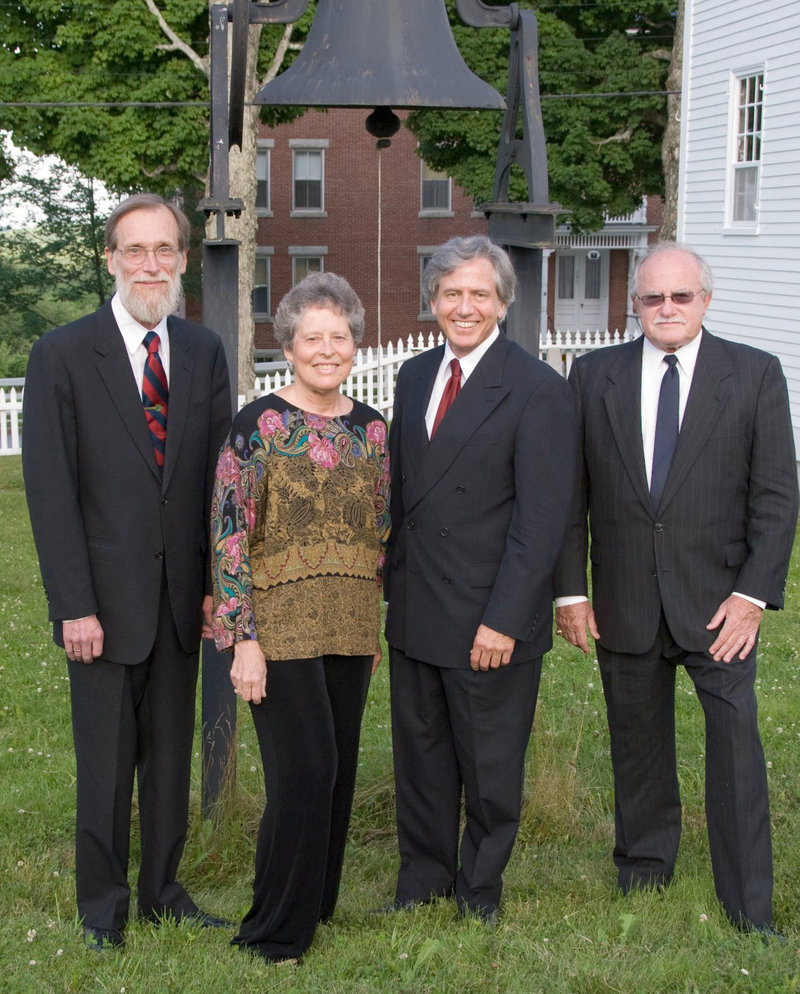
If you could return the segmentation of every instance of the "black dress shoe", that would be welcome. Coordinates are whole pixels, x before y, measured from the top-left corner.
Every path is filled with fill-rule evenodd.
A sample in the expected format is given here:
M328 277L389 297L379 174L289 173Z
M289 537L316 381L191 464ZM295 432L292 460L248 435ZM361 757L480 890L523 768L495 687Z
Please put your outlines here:
M204 928L234 928L236 923L229 920L211 915L198 909L197 911L182 915L180 921L186 922L191 925L198 926Z
M121 930L99 928L88 926L84 926L84 940L86 948L96 952L101 952L110 951L124 945L125 941L124 935Z
M772 942L782 945L787 944L787 939L785 935L777 930L774 926L770 925L759 926L751 929L745 929L759 935L765 944Z

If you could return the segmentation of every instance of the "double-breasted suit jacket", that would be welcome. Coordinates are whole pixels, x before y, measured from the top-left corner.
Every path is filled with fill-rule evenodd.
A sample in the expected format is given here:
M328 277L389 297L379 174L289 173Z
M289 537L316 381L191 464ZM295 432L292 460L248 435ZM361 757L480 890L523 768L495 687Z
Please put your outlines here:
M579 461L580 483L556 577L556 595L586 594L587 511L591 525L592 598L601 645L614 652L643 653L654 644L662 610L672 636L685 651L704 652L717 636L705 628L721 603L734 591L765 601L770 608L781 608L797 513L797 477L786 387L778 359L762 351L714 337L704 329L676 450L658 509L654 508L648 491L641 435L641 385L642 339L597 352L575 361L570 378L578 405L582 452Z
M574 412L566 383L551 369L502 336L494 342L465 383L433 439L429 443L425 422L426 409L443 353L443 346L409 360L400 369L390 436L392 479L392 538L384 582L388 603L386 640L409 657L438 666L469 668L472 642L481 623L516 640L512 663L539 657L552 645L552 570L560 545L574 478Z
M163 571L166 577L173 617L183 649L190 651L199 645L202 599L209 585L206 568L210 495L217 454L231 417L227 367L220 338L208 329L175 317L169 317L170 361L168 429L163 474L157 466L138 386L134 381L127 352L109 302L94 313L45 335L32 349L26 376L23 460L30 513L56 642L61 643L61 620L97 614L104 631L103 658L131 665L146 659L155 638Z

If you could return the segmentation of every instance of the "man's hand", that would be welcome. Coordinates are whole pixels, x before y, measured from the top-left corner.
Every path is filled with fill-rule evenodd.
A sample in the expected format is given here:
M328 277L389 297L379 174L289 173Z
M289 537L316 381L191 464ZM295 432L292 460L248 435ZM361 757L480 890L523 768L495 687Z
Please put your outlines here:
M481 623L477 631L470 654L470 665L473 671L493 669L509 664L515 644L515 639L487 627Z
M235 693L241 697L243 701L249 701L258 705L266 695L267 668L265 658L257 640L243 640L235 644L233 661L230 674Z
M62 625L62 633L65 651L70 660L89 664L96 658L102 655L104 638L104 633L96 614L84 618L72 621L64 621Z
M214 639L212 624L213 614L213 597L210 595L205 595L202 604L202 628L201 633L203 639Z
M763 611L759 606L732 593L720 606L706 627L710 632L723 624L715 640L709 648L709 652L715 661L731 662L738 652L739 660L744 660L751 652L756 640Z
M555 608L555 614L556 622L556 633L562 637L568 642L578 647L585 653L589 653L590 649L586 630L596 641L600 637L591 603L587 600Z

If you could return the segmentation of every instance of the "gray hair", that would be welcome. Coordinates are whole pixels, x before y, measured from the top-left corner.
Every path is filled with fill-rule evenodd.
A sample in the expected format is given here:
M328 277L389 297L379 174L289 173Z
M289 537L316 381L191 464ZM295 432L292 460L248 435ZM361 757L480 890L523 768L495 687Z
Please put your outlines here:
M327 308L341 315L347 320L354 344L358 347L363 337L365 328L364 309L359 298L346 279L333 273L310 273L283 297L278 306L274 316L273 331L275 338L280 346L291 350L297 328L306 310L310 308Z
M709 295L713 289L713 279L711 269L705 259L685 244L674 241L660 241L654 245L640 258L636 262L630 275L628 285L629 294L632 298L637 296L639 275L642 267L648 260L665 252L672 251L682 252L694 258L698 264L699 272L699 280L701 289Z
M177 204L167 201L158 194L143 192L131 196L120 203L111 214L106 224L104 245L107 250L114 252L117 247L117 231L120 220L128 214L136 210L155 210L163 207L171 213L176 222L178 234L178 247L181 252L186 253L189 249L191 230L190 223L183 211Z
M500 301L507 306L513 302L516 282L516 276L508 254L484 235L456 236L436 249L426 265L422 277L424 290L429 300L435 300L441 279L463 265L479 258L486 258L493 266L495 274L495 284Z

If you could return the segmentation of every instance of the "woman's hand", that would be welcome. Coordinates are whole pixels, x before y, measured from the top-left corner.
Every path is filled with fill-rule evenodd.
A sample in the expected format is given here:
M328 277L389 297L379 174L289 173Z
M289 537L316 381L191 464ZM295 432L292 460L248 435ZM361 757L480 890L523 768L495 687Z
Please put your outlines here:
M240 696L242 700L258 704L266 697L266 688L267 670L265 658L257 640L243 640L235 644L233 661L230 674L235 693Z
M372 664L371 675L375 674L382 659L382 649L379 647L377 651L374 655Z

